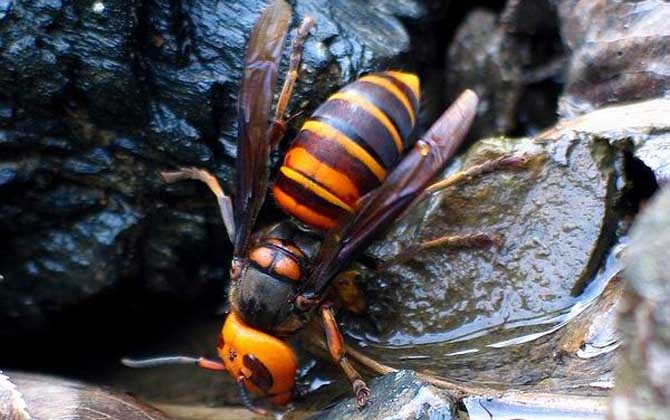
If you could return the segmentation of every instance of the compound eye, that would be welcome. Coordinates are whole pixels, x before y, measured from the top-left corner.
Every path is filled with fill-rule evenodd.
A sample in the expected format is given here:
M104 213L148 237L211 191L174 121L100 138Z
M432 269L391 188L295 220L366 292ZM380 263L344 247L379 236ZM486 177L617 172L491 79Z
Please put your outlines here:
M271 373L263 363L251 354L245 354L243 357L243 365L252 373L248 379L256 386L267 393L273 387L273 378Z

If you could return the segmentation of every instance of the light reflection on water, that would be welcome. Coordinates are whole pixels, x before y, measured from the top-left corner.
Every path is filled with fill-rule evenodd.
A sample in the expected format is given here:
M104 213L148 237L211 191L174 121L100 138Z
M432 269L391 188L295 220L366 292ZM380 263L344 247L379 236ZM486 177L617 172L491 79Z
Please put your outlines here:
M389 354L397 361L402 362L440 357L451 358L478 353L529 343L559 331L593 304L603 292L608 284L622 269L621 257L628 241L624 236L608 253L603 264L580 294L572 298L571 305L556 311L536 316L508 321L492 326L487 323L484 327L475 321L447 331L425 334L419 337L395 336L388 337L381 341L372 336L358 337L359 345L376 353L383 352L387 361L391 361ZM613 326L600 331L594 342L585 343L585 348L578 352L578 357L587 358L615 350L618 346L618 342L614 336ZM394 342L413 344L394 345ZM437 352L438 348L446 351Z
M495 398L471 397L464 400L470 420L590 420L603 419L605 416L603 410L595 410L584 407L553 407L549 408L536 405L532 405L513 403Z

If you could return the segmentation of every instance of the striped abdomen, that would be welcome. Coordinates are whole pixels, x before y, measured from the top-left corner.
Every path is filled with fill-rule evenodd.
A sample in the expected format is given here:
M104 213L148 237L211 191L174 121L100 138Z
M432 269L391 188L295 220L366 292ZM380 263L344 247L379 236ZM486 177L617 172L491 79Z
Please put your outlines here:
M273 193L276 201L284 210L304 223L319 229L328 229L334 226L338 218L352 211L358 199L381 184L396 163L414 126L419 103L419 80L415 74L388 71L365 76L348 85L333 95L317 109L310 119L305 123L285 157L283 165L273 186Z

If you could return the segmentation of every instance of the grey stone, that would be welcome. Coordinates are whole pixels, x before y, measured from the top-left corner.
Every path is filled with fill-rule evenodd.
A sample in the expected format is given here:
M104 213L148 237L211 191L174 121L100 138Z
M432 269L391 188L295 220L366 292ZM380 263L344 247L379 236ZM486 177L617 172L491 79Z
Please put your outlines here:
M343 419L360 420L448 420L455 419L455 405L443 392L417 377L414 372L404 370L385 375L370 381L369 385L372 392L372 401L365 407L361 409L357 408L353 398L346 398L333 408L324 413L316 414L312 419L335 420Z
M626 255L627 266L625 272L627 283L619 323L623 338L621 354L617 368L616 384L610 407L610 418L615 420L624 419L667 419L670 412L670 276L667 265L670 260L670 188L666 188L657 194L640 216L632 230L630 247Z
M171 420L161 412L126 395L115 393L105 389L76 381L68 380L53 376L18 372L0 372L0 420L28 420L32 419L49 420L65 419L78 420L117 419L131 420L149 419L160 420Z
M670 17L670 3L660 0L645 0L633 2L622 2L615 0L563 0L558 3L562 38L569 52L565 89L560 100L559 111L562 117L573 117L611 104L646 100L665 96L670 87L669 66L666 58L670 52L670 29L667 22Z

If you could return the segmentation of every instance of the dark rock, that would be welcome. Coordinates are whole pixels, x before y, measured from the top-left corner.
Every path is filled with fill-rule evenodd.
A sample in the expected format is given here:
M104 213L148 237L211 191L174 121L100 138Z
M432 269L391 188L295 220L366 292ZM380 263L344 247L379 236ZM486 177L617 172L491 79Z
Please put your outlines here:
M486 9L473 10L457 30L453 43L449 46L447 62L447 95L452 98L465 87L473 88L482 99L480 110L481 118L475 124L471 134L476 138L497 134L533 134L553 123L557 112L563 118L571 118L609 105L664 97L670 86L665 58L670 50L668 26L664 24L670 14L670 6L662 0L645 0L632 3L612 0L569 0L553 1L514 0L508 2L500 15Z
M670 88L669 65L666 58L670 53L670 30L667 22L670 17L670 3L660 0L645 0L633 2L622 2L614 0L562 0L558 7L561 20L561 32L563 40L570 52L569 67L566 78L566 88L560 103L559 112L564 117L572 117L610 104L665 97Z
M151 418L157 420L170 420L167 416L158 410L143 404L131 397L75 381L67 380L51 376L16 372L0 372L0 417L4 420L27 420L31 419L54 420L66 418L74 420L93 420L114 419L135 420Z
M504 113L495 112L502 107L494 103L501 103L508 109L508 89L500 85L501 70L496 58L491 55L499 53L500 34L497 30L497 17L494 12L483 9L479 9L471 12L457 30L454 41L450 47L447 57L448 91L448 96L453 97L466 86L476 91L481 100L482 116L476 119L470 133L473 138L480 138L493 130L503 132L511 127L509 112ZM496 98L491 99L492 91L495 87L499 92ZM486 48L493 44L494 48ZM487 76L481 78L482 73Z
M203 186L187 183L168 187L161 182L158 171L185 165L206 167L226 181L223 186L231 190L236 136L236 98L246 39L266 1L227 2L200 0L186 3L163 0L72 3L58 0L39 0L28 2L0 2L0 236L3 240L0 270L5 279L0 285L0 319L23 320L19 323L3 323L2 333L26 333L25 325L44 326L51 315L84 298L119 288L122 281L149 292L186 300L203 293L220 292L230 250L213 200ZM295 2L294 27L304 14L311 13L319 25L306 44L303 74L290 110L313 109L330 93L363 72L390 67L407 67L410 43L406 31L397 16L418 19L424 9L411 0L395 7L356 0L303 0Z
M30 234L23 232L8 242L16 253L2 256L4 282L0 286L1 334L11 334L16 328L28 332L41 327L53 312L109 290L131 271L133 261L128 259L127 244L133 240L132 233L138 222L138 217L123 200L112 196L108 206L104 211L84 212L83 216L61 226ZM73 200L55 203L68 206L69 211L82 204L76 202L76 191L60 191ZM20 212L14 220L21 220L24 214ZM43 212L48 218L48 210Z
M616 384L610 407L610 418L618 420L635 418L656 419L665 419L670 411L670 279L667 266L670 256L670 188L664 188L653 200L639 217L632 230L630 246L625 256L627 263L625 274L627 282L619 323L623 336L621 355L617 369Z
M509 0L500 16L487 9L476 9L470 12L457 30L447 54L446 76L447 80L447 96L453 98L465 88L473 89L481 98L478 116L469 135L474 139L497 134L508 134L512 133L533 134L554 123L557 98L561 83L557 78L562 71L563 53L556 12L550 1Z
M421 379L413 371L397 371L372 380L369 384L372 394L372 400L364 409L358 409L353 398L347 398L325 413L319 413L311 418L318 419L331 420L344 419L395 420L414 419L418 420L437 419L450 420L455 418L455 405L443 392Z

